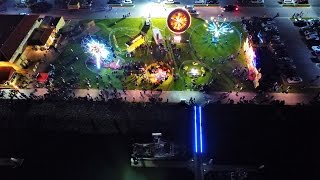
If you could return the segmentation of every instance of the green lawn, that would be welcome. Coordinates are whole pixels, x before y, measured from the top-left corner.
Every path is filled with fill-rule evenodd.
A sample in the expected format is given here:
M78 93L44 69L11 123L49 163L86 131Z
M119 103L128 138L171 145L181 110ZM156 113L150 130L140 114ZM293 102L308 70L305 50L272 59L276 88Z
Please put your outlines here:
M169 52L160 58L150 53L151 50L147 48L145 49L140 48L136 50L133 57L127 57L122 53L126 50L125 42L140 32L144 25L144 19L138 18L128 18L124 19L112 19L96 20L96 24L101 30L95 34L111 42L112 46L118 45L119 49L115 48L119 55L123 58L125 62L142 62L148 65L156 62L160 60L164 62L169 62L172 58L175 62L171 66L177 74L177 78L173 79L157 87L166 90L198 90L191 87L191 78L181 71L182 64L186 61L200 61L209 69L204 77L197 78L196 84L204 84L215 80L210 89L221 91L233 89L235 83L242 83L230 75L233 68L238 65L244 65L244 59L241 55L238 60L221 64L221 59L237 52L240 48L240 40L239 35L235 33L225 37L224 41L228 40L228 43L221 46L215 46L206 41L207 36L205 36L206 28L201 25L205 22L201 19L193 18L191 27L182 35L182 41L175 46L181 49L180 58L176 57L171 47L171 43L167 42ZM114 71L109 69L94 70L90 70L86 67L85 62L88 57L83 51L80 44L81 38L76 41L69 44L58 59L56 63L56 69L66 68L66 72L56 72L56 78L59 82L63 76L65 80L70 79L70 66L73 66L80 79L79 83L81 88L85 88L84 78L88 78L92 80L92 87L96 89L96 77L97 73L103 76L103 80L99 80L100 88L102 84L107 84L112 83L113 87L120 88L124 86L130 89L152 88L152 84L142 83L134 84L137 80L136 76L132 75L125 78L122 74L122 70L118 70L118 77L111 73ZM166 26L166 20L163 18L154 18L150 20L152 24L147 33L147 44L151 45L155 45L152 35L152 28L159 28L164 38L168 39L172 34ZM241 30L240 23L233 23L234 28ZM245 85L244 89L251 90L249 83L247 88ZM79 60L75 60L75 56L79 56ZM188 43L192 42L193 47ZM74 52L69 51L72 48ZM109 75L110 79L106 77Z

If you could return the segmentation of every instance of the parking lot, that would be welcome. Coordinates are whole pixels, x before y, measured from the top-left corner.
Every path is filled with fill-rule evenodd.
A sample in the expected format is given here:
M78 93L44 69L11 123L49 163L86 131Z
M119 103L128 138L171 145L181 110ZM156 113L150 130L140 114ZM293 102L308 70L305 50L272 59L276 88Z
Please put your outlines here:
M300 35L299 30L299 28L295 26L294 25L290 19L286 18L276 18L275 21L279 31L279 33L282 39L285 43L290 57L294 60L293 63L296 67L296 71L298 76L299 76L303 79L304 83L304 84L309 82L314 79L315 79L316 76L320 75L320 70L316 65L311 59L313 57L310 50L307 45L304 41L304 37ZM315 81L312 85L318 86L320 85L320 81Z

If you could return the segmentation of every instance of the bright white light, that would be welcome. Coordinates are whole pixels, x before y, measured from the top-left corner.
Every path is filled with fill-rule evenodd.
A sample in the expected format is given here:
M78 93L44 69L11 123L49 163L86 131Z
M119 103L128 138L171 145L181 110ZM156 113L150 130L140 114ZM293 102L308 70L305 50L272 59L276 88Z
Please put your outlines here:
M95 59L96 63L96 67L99 69L101 68L101 64L108 64L112 59L111 47L109 47L104 43L101 41L90 36L86 37L85 37L82 42L82 46L86 52L87 53L88 53Z
M171 8L166 8L164 3L159 3L161 4L150 2L149 2L144 5L143 10L139 11L142 13L142 16L147 17L153 18L158 17L167 17L169 13Z
M99 70L101 66L101 59L104 59L108 57L106 56L108 56L110 52L106 49L105 45L98 42L98 41L93 40L89 42L87 46L88 46L88 50L96 59L96 65Z
M192 68L190 71L190 73L192 76L196 76L200 74L199 73L198 69Z
M174 42L176 43L180 43L181 39L181 36L179 35L175 35L174 38Z
M212 36L211 39L213 43L217 43L219 40L220 36L228 33L232 33L233 32L232 25L231 27L230 23L224 22L227 20L225 19L222 21L218 20L220 19L216 19L212 17L211 16L211 20L212 21L208 22L208 29L207 31L211 32Z

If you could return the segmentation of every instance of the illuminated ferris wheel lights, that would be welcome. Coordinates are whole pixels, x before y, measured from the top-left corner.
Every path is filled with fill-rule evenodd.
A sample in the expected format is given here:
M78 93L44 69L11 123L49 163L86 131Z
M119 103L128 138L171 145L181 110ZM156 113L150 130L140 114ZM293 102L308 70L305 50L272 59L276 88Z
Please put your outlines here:
M183 33L185 31L190 27L191 23L191 17L189 13L186 10L179 8L174 10L168 15L167 21L167 25L170 31L177 34Z
M88 55L92 57L93 60L95 60L96 68L99 69L101 68L101 64L105 65L111 62L113 58L111 49L103 40L99 39L98 39L94 36L86 36L88 37L84 37L81 43L81 45L86 53L88 53Z

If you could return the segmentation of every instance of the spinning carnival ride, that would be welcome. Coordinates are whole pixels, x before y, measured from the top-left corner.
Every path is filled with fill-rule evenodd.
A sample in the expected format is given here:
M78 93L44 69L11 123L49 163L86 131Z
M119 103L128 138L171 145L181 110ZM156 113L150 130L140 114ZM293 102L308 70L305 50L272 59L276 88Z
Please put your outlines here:
M167 18L167 25L170 31L176 34L181 34L184 32L190 27L191 23L191 17L188 11L184 9L178 8L177 8L170 13Z
M234 32L233 28L230 23L231 22L226 22L226 18L225 18L222 20L221 16L218 16L218 18L211 17L211 19L208 23L208 21L205 22L208 24L204 25L207 27L207 31L211 34L211 37L210 38L212 43L218 43L220 39L220 36L224 35L228 33L232 33Z
M101 65L106 66L111 64L114 59L114 54L112 50L112 47L107 44L104 40L97 38L98 37L88 35L82 39L81 45L85 52L86 53L90 55L95 60L96 68L99 69L101 68Z

